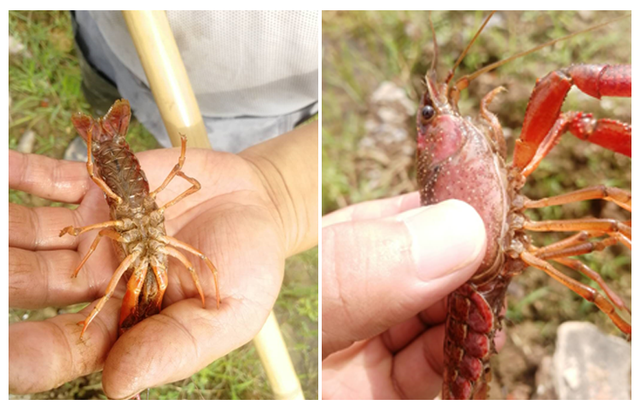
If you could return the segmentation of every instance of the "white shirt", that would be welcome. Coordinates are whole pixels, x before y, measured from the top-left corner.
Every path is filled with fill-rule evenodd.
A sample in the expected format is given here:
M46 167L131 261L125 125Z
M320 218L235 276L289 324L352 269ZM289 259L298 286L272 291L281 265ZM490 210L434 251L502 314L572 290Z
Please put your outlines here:
M318 55L319 17L317 11L168 11L167 15L214 148L236 152L260 141L289 131L299 121L317 111L318 91ZM163 145L170 146L169 140L150 92L145 74L121 12L117 11L76 12L79 33L87 44L86 57L97 68L115 82L122 97L129 99L136 116L158 139Z

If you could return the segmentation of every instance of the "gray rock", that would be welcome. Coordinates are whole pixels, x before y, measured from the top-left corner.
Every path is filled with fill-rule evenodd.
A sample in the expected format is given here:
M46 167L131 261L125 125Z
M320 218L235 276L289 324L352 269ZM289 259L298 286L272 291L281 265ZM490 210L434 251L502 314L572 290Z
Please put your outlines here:
M577 322L566 322L559 327L556 350L553 360L553 364L555 379L555 386L559 399L630 399L631 385L631 344L621 338L604 334L595 326L589 323Z
M76 137L69 145L65 151L64 156L65 160L87 162L87 145L81 137Z
M545 355L540 362L535 377L535 393L532 399L541 400L553 400L558 399L556 391L553 365L553 358L549 355Z
M27 130L20 138L16 150L22 153L28 154L33 152L33 151L37 136L33 130Z

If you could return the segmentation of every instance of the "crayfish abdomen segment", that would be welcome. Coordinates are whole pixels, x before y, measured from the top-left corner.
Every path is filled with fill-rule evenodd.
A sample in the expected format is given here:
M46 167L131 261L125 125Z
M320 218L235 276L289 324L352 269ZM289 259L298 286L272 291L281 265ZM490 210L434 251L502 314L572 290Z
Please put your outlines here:
M472 283L466 283L448 297L448 315L446 323L446 330L444 350L445 357L443 398L452 399L463 399L486 398L491 377L489 359L496 351L494 340L496 331L500 329L500 313L511 274L504 272L488 283L478 287Z

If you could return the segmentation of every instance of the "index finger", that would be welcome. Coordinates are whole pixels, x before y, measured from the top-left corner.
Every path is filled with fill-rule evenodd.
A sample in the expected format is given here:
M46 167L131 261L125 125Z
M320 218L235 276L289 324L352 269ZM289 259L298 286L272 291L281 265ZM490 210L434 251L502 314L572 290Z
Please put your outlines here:
M68 203L79 203L90 186L90 180L84 163L52 159L43 155L23 154L9 149L9 188L26 192L46 199Z

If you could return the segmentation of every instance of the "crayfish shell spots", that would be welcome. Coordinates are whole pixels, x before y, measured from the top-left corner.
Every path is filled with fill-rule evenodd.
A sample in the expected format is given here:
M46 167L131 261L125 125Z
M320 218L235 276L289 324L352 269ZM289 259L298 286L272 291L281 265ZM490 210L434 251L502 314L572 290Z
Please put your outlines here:
M463 200L474 208L483 219L487 238L486 254L480 266L471 279L448 297L448 313L445 329L443 398L465 399L486 397L490 375L489 358L495 352L494 339L496 330L500 328L499 315L510 276L505 271L505 252L510 243L509 228L506 223L509 212L509 195L506 169L503 158L495 149L496 144L482 132L487 130L484 124L474 124L472 120L461 117L452 104L439 102L436 106L436 114L427 119L423 117L423 105L418 113L417 172L422 205L428 205L451 199ZM438 100L424 97L422 102L425 106Z
M478 277L484 277L483 273L493 269L502 257L500 240L506 230L505 217L508 211L506 190L506 177L501 159L493 153L489 143L479 130L468 120L454 114L439 114L427 124L418 123L418 147L417 172L422 205L433 204L450 199L462 200L474 207L484 221L487 237L487 252L478 273Z

